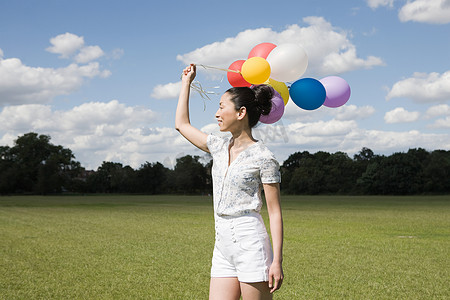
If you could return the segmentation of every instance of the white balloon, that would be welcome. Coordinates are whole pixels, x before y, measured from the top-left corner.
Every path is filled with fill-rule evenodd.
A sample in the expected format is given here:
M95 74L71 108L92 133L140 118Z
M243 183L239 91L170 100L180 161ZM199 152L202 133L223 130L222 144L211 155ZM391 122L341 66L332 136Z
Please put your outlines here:
M279 45L272 50L268 55L267 60L270 64L271 72L270 78L272 78L277 81L286 82L298 80L300 76L304 74L308 65L308 58L306 53L304 49L300 45L291 43L287 43Z

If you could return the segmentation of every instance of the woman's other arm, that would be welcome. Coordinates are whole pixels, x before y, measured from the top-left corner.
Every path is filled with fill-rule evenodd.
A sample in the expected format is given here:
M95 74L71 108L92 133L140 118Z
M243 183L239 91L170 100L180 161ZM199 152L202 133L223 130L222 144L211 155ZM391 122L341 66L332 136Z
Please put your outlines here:
M270 292L272 293L280 288L284 277L282 266L283 254L282 255L283 241L283 224L281 207L280 200L280 187L279 183L272 183L268 184L263 184L264 191L266 200L270 223L270 228L272 240L274 256L272 264L269 271L269 284Z

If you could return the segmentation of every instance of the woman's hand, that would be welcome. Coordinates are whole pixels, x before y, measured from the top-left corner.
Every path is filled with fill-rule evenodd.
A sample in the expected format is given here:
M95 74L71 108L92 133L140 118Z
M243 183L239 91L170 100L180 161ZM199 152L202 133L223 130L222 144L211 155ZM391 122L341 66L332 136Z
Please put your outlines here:
M282 264L279 262L274 261L271 266L269 270L269 283L270 293L274 292L280 288L282 284L284 276L282 268Z
M181 78L183 83L188 83L186 84L190 85L194 79L196 75L196 68L195 64L191 64L185 68L182 73L182 78Z

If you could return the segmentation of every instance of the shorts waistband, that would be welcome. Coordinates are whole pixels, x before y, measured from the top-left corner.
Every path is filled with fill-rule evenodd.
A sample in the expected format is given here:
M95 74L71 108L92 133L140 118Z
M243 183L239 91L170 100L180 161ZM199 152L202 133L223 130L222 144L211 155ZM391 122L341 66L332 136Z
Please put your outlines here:
M253 217L260 218L261 216L260 212L252 211L251 212L241 215L234 216L226 215L219 215L215 214L215 219L216 221L225 220L223 221L229 220L233 220L241 218L249 217Z

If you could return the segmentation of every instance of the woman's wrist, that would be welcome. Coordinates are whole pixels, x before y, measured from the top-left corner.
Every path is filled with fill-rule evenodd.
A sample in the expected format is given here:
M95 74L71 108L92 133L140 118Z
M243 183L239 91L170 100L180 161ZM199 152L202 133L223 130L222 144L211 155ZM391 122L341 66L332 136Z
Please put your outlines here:
M281 258L274 258L273 261L273 263L276 263L281 265L283 261L283 259Z
M183 79L182 84L182 86L185 87L190 87L190 84L192 84L188 81L184 81Z

